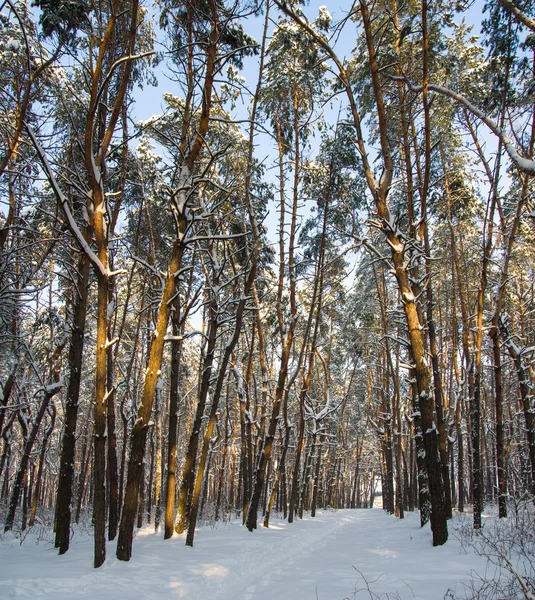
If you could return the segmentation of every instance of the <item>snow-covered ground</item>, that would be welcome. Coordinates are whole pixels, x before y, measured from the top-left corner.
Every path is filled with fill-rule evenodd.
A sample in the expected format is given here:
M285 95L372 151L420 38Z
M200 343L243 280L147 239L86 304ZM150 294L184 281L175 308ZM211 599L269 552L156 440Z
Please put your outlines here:
M430 528L420 529L418 515L412 514L400 521L378 509L320 512L316 518L307 517L291 524L275 519L269 529L260 528L251 534L237 522L202 528L196 532L194 548L185 547L183 535L165 541L151 529L139 531L134 541L133 556L128 564L115 559L115 543L108 543L106 562L100 569L92 569L93 540L89 534L76 534L68 554L58 556L49 533L49 540L38 538L38 531L27 534L22 544L12 533L0 538L0 599L40 599L69 600L76 598L103 600L172 600L179 598L190 600L353 600L376 598L439 600L452 597L452 591L463 597L463 582L469 582L471 570L485 572L485 559L465 550L453 534L445 547L432 548Z

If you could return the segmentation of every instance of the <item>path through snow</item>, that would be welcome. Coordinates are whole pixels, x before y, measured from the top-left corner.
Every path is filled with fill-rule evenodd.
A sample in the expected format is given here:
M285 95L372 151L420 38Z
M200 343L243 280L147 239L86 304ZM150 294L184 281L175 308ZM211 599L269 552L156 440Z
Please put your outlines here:
M420 529L418 515L413 514L400 521L378 509L322 512L314 519L307 517L291 524L275 519L269 529L261 527L252 534L236 523L201 528L196 534L194 548L185 547L183 535L166 541L149 529L138 532L134 544L132 560L128 563L119 562L114 557L115 543L108 543L108 559L101 569L92 569L92 537L76 535L68 553L60 558L50 542L35 543L31 533L22 544L11 536L4 536L0 543L0 599L67 600L82 598L98 600L268 600L358 600L370 598L363 578L367 579L374 594L396 594L403 600L442 600L450 589L462 594L462 581L468 582L470 569L484 572L485 562L481 558L465 552L453 535L444 547L432 548L429 528Z

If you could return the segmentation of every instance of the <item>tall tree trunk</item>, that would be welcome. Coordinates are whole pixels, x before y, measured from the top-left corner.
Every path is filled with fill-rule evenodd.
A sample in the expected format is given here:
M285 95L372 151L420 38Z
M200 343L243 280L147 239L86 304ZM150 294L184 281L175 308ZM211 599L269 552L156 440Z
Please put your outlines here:
M208 309L209 317L206 348L201 371L201 378L195 416L192 426L185 459L179 494L177 516L175 524L175 531L180 534L188 528L191 517L191 503L194 492L195 478L195 465L197 458L199 439L211 381L218 327L217 303L212 299Z
M137 497L141 484L142 472L141 468L144 456L147 430L162 360L164 341L171 311L171 303L176 287L176 278L181 267L189 216L187 212L188 191L193 187L193 175L198 158L204 143L209 124L212 101L212 92L216 67L216 58L219 38L218 8L215 2L209 0L211 27L206 47L206 63L201 110L196 138L185 158L181 170L177 192L172 194L177 221L177 238L174 243L171 261L165 278L156 327L154 340L152 344L138 415L133 427L130 459L117 548L117 558L121 560L129 560L131 556Z
M225 408L224 444L223 448L223 452L219 469L219 475L217 487L217 495L216 499L214 520L217 522L219 519L221 504L225 475L226 465L228 453L230 432L229 431L229 419L230 421L229 407L230 386L227 379L227 384Z
M108 286L108 278L102 274L97 277L98 293L97 308L96 363L95 386L94 423L93 450L93 513L94 535L94 567L99 568L105 560L106 552L105 530L106 526L106 452L107 440L106 421L108 397L107 382L107 372ZM107 267L107 241L102 240L100 259ZM98 205L101 211L103 206Z
M107 351L107 361L106 372L107 382L106 386L108 395L106 410L107 442L107 495L108 517L108 540L111 541L115 539L117 533L119 505L117 443L116 420L115 404L116 402L116 393L114 377L114 346L108 346ZM114 303L113 294L113 282L110 283L108 302L108 307L113 307ZM113 339L111 320L109 320L107 336L108 340Z
M236 307L234 328L231 339L226 345L218 370L215 387L212 396L212 403L207 425L204 433L203 444L195 478L186 541L186 545L192 546L193 542L202 484L206 468L206 463L210 448L210 443L213 433L217 417L217 413L225 379L232 355L240 336L245 308L256 276L256 263L257 257L255 256ZM214 335L214 345L218 315L214 314L210 319L213 323ZM214 301L210 306L210 310L217 311L217 305ZM211 374L208 368L208 385ZM217 277L213 285L218 285Z
M169 404L169 417L167 463L166 496L165 513L164 539L168 539L173 536L174 531L176 486L177 456L178 419L179 403L179 377L181 358L182 343L178 338L180 331L180 306L177 295L171 317L173 337L177 338L173 340L171 348Z
M130 459L128 465L127 482L124 497L117 549L117 559L122 560L129 560L131 555L138 496L142 482L142 466L144 457L146 437L149 425L156 388L158 384L165 337L171 310L171 301L175 291L175 278L181 267L183 250L183 244L178 240L174 243L173 254L165 279L153 341L151 345L150 354L143 388L141 401L132 433L131 442Z
M70 338L68 355L69 375L65 406L64 426L56 501L55 522L56 526L55 547L59 549L59 554L64 554L69 548L71 516L71 507L73 500L73 492L76 434L78 415L80 387L82 372L82 365L89 281L90 263L85 253L81 253L78 260L78 280L73 295L73 327Z
M288 512L288 523L292 523L294 518L294 514L297 508L296 503L297 503L300 480L299 474L300 472L300 461L304 443L305 424L304 413L304 401L301 397L299 417L299 429L293 471L289 505Z
M316 510L318 502L318 497L320 473L322 452L322 446L326 435L322 432L319 437L319 441L317 445L315 466L314 471L313 487L311 509L311 517L316 517ZM359 459L358 444L357 447L357 465L355 468L355 485L357 484L359 464L358 466ZM352 508L355 508L354 504L355 500L353 495L353 504Z

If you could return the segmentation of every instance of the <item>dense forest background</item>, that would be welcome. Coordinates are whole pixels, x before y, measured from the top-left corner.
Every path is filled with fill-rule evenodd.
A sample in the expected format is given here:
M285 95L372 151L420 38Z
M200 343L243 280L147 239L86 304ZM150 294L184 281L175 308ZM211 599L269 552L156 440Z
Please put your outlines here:
M184 531L191 546L198 520L225 520L239 514L251 532L275 510L291 520L319 507L369 507L380 489L385 510L399 516L419 508L422 524L430 519L434 546L445 543L451 510L473 509L473 527L480 528L484 503L497 503L502 518L512 503L535 496L534 325L535 6L531 0L472 2L378 0L318 8L280 0L122 0L5 0L0 3L0 506L5 530L28 527L38 519L54 525L58 552L68 551L72 524L90 515L94 527L96 567L105 561L105 540L118 538L117 557L130 559L135 528L151 523L167 538Z

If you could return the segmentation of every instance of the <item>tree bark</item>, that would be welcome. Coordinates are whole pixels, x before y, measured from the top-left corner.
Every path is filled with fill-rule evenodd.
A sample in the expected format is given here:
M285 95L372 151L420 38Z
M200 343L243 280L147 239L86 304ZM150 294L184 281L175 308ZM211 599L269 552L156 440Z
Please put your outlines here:
M68 355L69 375L66 398L64 425L57 492L55 520L56 526L55 547L59 549L60 556L68 551L70 538L71 510L73 494L75 451L81 377L82 377L82 365L89 281L90 263L85 253L81 253L78 260L78 281L73 293L74 300L73 307L73 327L70 338Z
M178 415L179 405L179 376L181 357L182 342L178 340L173 340L171 350L169 404L169 418L167 462L166 496L165 513L164 539L172 538L174 531L176 482L177 458ZM180 332L180 307L177 294L171 318L173 336L179 336Z

